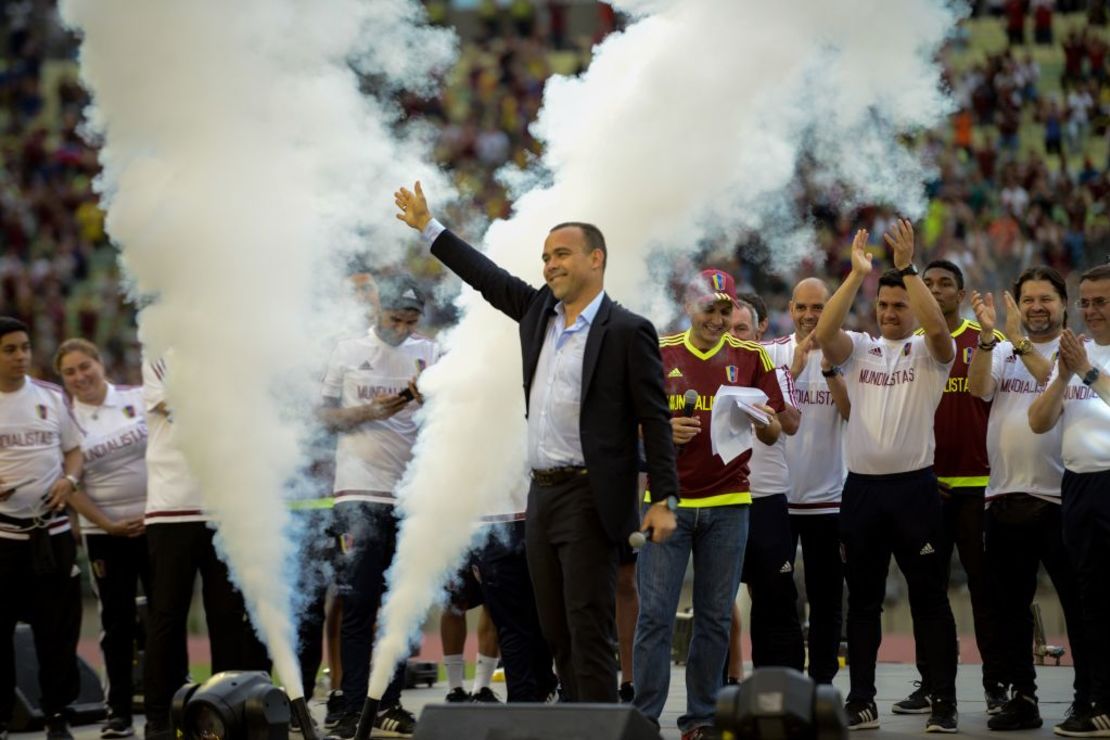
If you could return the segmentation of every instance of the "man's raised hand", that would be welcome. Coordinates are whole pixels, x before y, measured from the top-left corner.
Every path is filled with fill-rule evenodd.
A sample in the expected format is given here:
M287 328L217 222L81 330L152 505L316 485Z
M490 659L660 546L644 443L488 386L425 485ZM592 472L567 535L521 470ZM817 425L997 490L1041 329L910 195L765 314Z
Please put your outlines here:
M431 219L431 215L420 182L416 181L414 185L414 190L410 191L402 186L395 194L395 203L401 212L396 214L396 218L402 221L418 231L422 232Z
M859 229L854 236L851 249L851 257L852 271L861 276L865 276L871 272L872 268L872 255L866 251L869 237L869 232L864 229Z
M996 326L996 310L994 305L993 294L989 292L983 294L973 291L971 295L971 306L981 328L980 337L985 337L988 343L993 336L993 332Z
M1004 291L1004 300L1006 307L1006 318L1004 334L1011 342L1015 342L1023 335L1020 310L1017 303L1012 294L1008 291Z
M914 234L911 222L906 219L898 219L891 227L888 233L884 235L884 239L891 248L893 253L893 264L896 269L901 270L907 267L912 263L914 252Z

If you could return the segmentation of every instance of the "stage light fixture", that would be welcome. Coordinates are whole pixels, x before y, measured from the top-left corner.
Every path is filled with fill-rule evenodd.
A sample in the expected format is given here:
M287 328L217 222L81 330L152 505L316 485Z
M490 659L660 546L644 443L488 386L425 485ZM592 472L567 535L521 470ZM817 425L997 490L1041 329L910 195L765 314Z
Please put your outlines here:
M760 668L738 686L726 686L718 695L715 725L725 740L740 738L755 740L846 740L848 736L847 719L839 692L832 685L817 685L807 676L790 668Z
M269 675L261 671L226 671L214 675L202 684L188 683L175 693L172 710L173 724L178 737L188 740L288 740L291 714L291 704L285 692L273 684Z

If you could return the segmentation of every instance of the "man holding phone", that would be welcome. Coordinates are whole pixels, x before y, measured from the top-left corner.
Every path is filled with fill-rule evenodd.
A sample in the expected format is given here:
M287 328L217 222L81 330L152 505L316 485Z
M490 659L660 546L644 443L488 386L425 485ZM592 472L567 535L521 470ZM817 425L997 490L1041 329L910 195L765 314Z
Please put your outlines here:
M437 343L415 332L423 313L424 300L417 285L408 278L378 279L380 308L367 335L340 342L331 357L324 381L322 421L338 434L334 488L336 524L341 535L340 596L342 603L341 647L343 712L330 737L347 738L354 736L367 688L374 627L385 588L385 574L395 553L397 528L394 491L409 461L418 430L414 415L421 398L416 388L416 375L439 358ZM395 736L411 736L416 720L400 704L403 663L382 698L375 728Z

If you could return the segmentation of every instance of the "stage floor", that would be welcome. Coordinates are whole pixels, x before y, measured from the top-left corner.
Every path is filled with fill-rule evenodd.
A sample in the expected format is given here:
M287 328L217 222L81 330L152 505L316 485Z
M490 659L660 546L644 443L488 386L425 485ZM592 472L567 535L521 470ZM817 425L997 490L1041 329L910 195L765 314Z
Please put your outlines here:
M890 713L891 704L911 691L916 672L913 666L901 664L880 664L878 668L878 698L881 726L880 730L860 733L861 737L875 739L924 735L925 715L900 716ZM1072 699L1072 670L1069 666L1054 667L1038 667L1038 681L1041 712L1046 724L1042 729L1020 732L1021 737L1052 735L1052 725L1062 719ZM966 736L998 739L1002 735L987 730L984 698L981 686L980 665L964 664L959 667L958 692L960 717L959 732ZM685 705L684 668L673 665L671 691L662 720L662 737L666 740L679 740L680 734L676 726L677 717L683 713ZM432 688L409 689L404 692L404 704L418 715L426 704L440 702L447 690L441 683ZM99 738L99 725L87 725L73 728L77 740L94 740ZM845 669L837 678L836 685L843 693L847 691L848 677ZM12 733L11 739L41 737L41 733ZM322 720L323 703L314 701L313 713ZM142 738L142 718L136 718L136 736ZM495 684L493 688L503 695L503 685Z

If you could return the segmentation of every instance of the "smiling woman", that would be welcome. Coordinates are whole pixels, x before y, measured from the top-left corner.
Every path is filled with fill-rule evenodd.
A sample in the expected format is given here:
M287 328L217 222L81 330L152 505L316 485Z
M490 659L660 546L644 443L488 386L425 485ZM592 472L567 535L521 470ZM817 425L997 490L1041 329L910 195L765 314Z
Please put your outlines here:
M54 367L62 378L71 414L79 425L83 463L83 493L80 503L73 501L82 516L81 527L100 606L103 635L101 643L107 672L110 716L101 737L123 737L131 734L132 678L132 648L136 635L135 597L140 580L145 594L150 594L148 549L143 520L146 503L147 473L145 461L147 430L141 389L108 384L98 347L82 338L64 341L55 353Z

